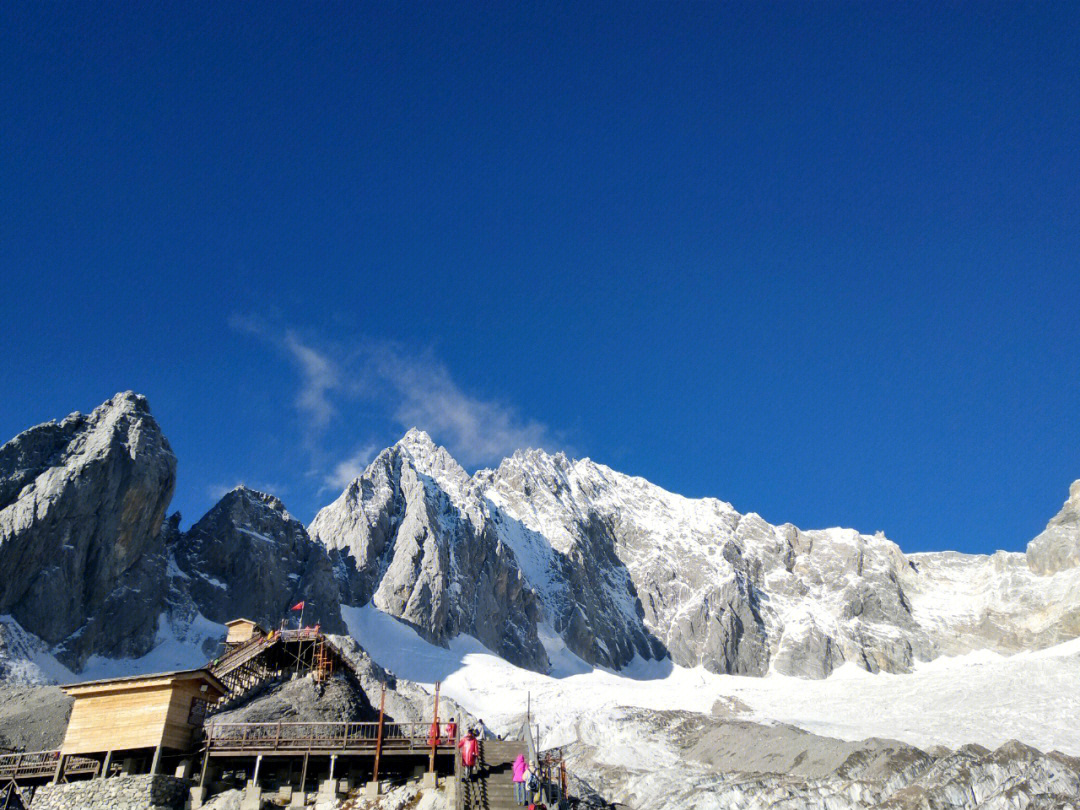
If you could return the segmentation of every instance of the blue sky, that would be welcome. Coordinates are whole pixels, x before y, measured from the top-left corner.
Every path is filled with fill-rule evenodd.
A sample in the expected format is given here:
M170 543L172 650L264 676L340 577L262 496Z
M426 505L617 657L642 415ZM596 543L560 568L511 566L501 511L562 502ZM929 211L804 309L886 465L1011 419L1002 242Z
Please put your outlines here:
M0 3L0 436L97 404L119 389L145 392L180 459L176 506L190 523L237 481L276 492L303 521L336 496L346 476L416 423L473 469L527 444L569 449L689 496L714 495L775 522L883 530L906 550L1021 548L1059 507L1080 470L1080 11L1074 3L790 3L410 4L396 3L128 4Z

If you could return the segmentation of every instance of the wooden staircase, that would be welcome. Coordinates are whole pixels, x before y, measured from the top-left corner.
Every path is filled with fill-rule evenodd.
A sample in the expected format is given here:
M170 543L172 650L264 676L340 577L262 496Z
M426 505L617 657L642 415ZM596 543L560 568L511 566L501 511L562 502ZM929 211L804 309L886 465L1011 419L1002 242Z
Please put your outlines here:
M311 672L318 681L325 681L337 671L345 670L358 677L351 662L342 650L316 628L275 631L265 636L257 636L229 650L209 664L207 669L225 685L226 693L214 710L219 710L230 702L260 686L281 677L284 672L294 671Z
M525 743L517 741L500 741L489 740L479 742L479 766L476 770L476 775L472 781L462 781L463 810L516 810L518 806L515 799L512 766L518 755L525 753Z

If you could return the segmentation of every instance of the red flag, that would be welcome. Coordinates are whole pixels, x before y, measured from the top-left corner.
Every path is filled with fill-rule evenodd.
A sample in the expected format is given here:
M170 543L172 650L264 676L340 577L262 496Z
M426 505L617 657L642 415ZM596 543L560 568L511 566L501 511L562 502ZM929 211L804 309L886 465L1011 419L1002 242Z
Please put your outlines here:
M304 601L300 601L289 610L293 611L302 610L304 607L305 603Z

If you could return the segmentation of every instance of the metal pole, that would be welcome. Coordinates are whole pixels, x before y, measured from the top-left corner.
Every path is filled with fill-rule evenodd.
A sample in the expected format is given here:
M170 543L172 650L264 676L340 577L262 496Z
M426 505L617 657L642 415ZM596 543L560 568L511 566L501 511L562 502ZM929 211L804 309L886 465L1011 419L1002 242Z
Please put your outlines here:
M386 688L384 683L381 691L379 716L373 774L372 781L378 783L378 776L384 725L385 699Z

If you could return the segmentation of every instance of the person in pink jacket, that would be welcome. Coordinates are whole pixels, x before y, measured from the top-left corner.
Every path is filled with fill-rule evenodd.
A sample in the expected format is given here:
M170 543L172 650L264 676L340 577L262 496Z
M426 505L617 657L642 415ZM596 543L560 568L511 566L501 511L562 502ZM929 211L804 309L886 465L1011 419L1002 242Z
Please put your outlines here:
M528 765L523 755L519 754L512 764L512 771L515 790L515 797L518 805L523 806L527 805L526 788Z

